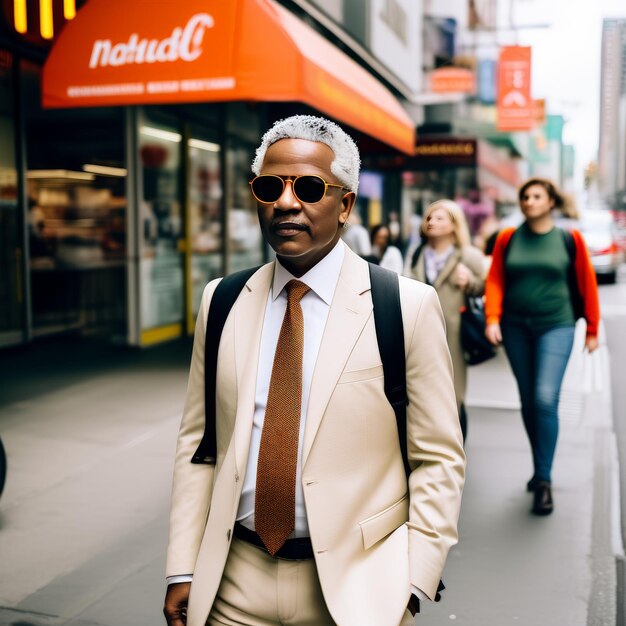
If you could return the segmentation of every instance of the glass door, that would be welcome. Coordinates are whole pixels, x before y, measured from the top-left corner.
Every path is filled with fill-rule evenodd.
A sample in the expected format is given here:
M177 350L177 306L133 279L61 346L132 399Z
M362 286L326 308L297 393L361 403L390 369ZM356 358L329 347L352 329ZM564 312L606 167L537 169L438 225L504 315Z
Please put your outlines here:
M193 333L204 287L210 281L224 274L223 198L221 158L221 147L216 139L197 128L191 127L187 137L187 240L188 252L186 260L187 310L187 334Z
M249 182L252 176L250 168L256 145L233 136L229 138L227 161L230 169L228 178L230 182L227 201L228 211L228 272L230 273L262 264L264 260L263 241L258 220L256 203L250 191Z
M19 209L15 143L14 95L13 81L14 75L13 58L10 52L0 49L0 346L20 343L23 339L24 309L24 296L22 228L22 217Z
M140 190L139 194L140 286L140 345L146 346L168 340L182 335L185 309L184 292L184 276L185 240L182 195L182 166L181 143L183 138L177 122L158 110L144 109L139 121L139 164Z

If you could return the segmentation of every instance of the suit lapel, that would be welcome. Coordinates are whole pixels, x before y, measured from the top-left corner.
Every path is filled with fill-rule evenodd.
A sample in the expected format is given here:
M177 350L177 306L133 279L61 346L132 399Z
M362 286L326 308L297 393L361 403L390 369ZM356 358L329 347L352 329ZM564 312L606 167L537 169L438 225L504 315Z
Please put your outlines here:
M370 283L368 266L346 247L344 261L330 309L313 375L307 412L304 440L302 462L304 466L331 395L344 368L350 354L372 312L371 299L362 296L370 289Z
M450 275L458 263L460 259L460 252L455 248L454 252L450 256L447 261L442 270L437 277L433 285L434 289L438 289L441 285Z
M255 404L255 396L260 345L266 304L273 275L274 263L264 266L250 278L235 306L234 313L235 364L237 385L237 407L234 432L236 463L241 476L245 470L252 429Z

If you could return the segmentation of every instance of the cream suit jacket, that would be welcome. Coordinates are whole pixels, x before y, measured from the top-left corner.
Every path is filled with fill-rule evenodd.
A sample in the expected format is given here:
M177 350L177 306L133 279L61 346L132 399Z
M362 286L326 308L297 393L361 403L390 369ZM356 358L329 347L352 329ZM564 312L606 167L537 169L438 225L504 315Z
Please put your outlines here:
M382 365L376 340L367 263L347 249L330 310L312 380L304 440L302 479L308 523L320 582L329 611L339 626L397 626L404 616L412 583L433 599L449 549L456 541L465 463L442 312L434 289L411 279L399 277L404 326L408 397L407 418L408 453L412 468L408 490L398 438L395 415L384 394ZM273 263L261 267L245 285L224 327L218 357L217 392L217 466L190 464L204 430L204 345L207 311L217 280L206 287L197 322L187 395L178 441L175 464L166 576L193 574L187 621L188 626L205 625L226 563L247 463L254 410L258 358L265 309L273 275Z

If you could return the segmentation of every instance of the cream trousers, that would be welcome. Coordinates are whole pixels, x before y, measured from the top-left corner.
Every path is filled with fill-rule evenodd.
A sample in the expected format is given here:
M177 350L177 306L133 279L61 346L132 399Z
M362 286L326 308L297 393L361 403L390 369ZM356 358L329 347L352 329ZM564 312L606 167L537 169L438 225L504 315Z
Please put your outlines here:
M262 550L234 537L221 583L206 626L336 626L327 609L321 589L314 559L298 561L275 559ZM414 622L408 610L400 626L412 626Z

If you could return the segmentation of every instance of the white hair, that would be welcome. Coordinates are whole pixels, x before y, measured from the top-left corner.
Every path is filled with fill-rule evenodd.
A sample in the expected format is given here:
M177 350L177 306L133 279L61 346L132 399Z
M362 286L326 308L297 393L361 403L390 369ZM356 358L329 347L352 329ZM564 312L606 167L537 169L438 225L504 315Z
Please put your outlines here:
M300 139L323 143L331 148L335 156L331 164L331 171L340 183L353 192L357 193L359 181L360 157L358 149L354 141L340 126L325 118L307 115L296 115L278 121L263 135L261 144L257 149L251 168L255 175L259 175L268 147L278 141L285 138Z

